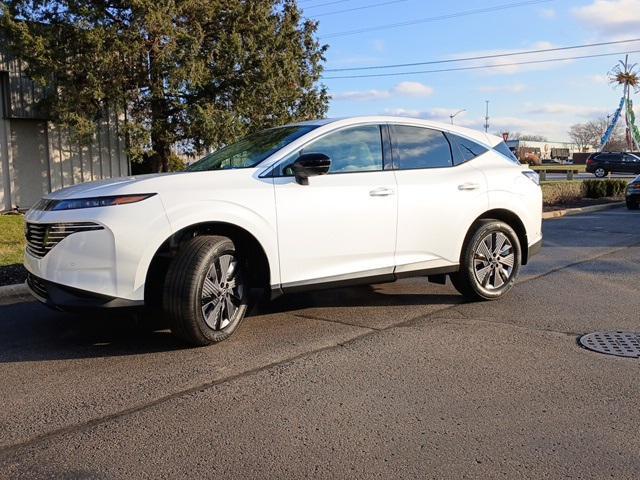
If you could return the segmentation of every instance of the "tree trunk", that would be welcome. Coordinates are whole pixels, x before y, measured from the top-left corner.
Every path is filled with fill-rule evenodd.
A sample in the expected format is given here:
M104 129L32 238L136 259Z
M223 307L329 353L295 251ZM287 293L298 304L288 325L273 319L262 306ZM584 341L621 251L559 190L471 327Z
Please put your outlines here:
M153 48L149 55L150 66L151 88L150 108L151 110L151 140L153 152L152 161L152 167L155 172L169 172L169 160L171 152L170 127L167 117L167 109L164 85L164 79L159 67L155 61L156 56Z
M153 152L151 165L154 172L169 172L169 160L171 153L170 145L164 138L163 132L158 132L166 121L161 120L157 123L161 124L156 126L156 121L154 118L153 122L151 140Z

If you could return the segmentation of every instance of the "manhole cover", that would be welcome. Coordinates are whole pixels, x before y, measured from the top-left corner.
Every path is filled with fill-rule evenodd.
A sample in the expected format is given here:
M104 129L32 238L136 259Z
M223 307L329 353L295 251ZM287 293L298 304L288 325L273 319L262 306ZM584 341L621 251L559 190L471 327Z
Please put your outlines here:
M582 346L588 349L599 353L624 357L640 358L640 333L628 332L595 332L581 336L579 342Z

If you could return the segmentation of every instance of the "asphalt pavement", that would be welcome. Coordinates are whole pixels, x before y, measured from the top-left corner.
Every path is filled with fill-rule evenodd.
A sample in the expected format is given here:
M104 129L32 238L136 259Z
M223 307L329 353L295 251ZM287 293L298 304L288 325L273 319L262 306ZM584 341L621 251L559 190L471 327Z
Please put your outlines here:
M545 247L523 271L515 290L498 302L466 303L451 287L429 284L423 279L409 279L391 284L335 290L285 297L247 318L238 333L227 342L207 348L185 349L165 331L145 332L124 315L107 316L58 314L32 302L0 306L0 478L110 479L115 478L547 478L640 478L640 360L601 355L582 349L576 341L580 334L601 330L640 331L640 213L620 208L544 222Z

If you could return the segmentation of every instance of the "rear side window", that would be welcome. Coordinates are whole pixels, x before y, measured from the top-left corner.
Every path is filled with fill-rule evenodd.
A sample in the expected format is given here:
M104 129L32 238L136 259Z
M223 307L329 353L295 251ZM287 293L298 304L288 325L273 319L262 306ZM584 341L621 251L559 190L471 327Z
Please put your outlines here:
M506 144L505 142L500 142L499 144L493 147L495 151L496 151L500 153L506 157L514 163L518 164L520 163L517 158L514 154L509 148Z
M390 125L392 139L394 160L400 169L420 169L449 167L453 165L451 145L443 133L439 131L421 127L408 126Z
M470 161L488 151L487 148L475 142L451 133L447 133L446 136L449 140L451 144L453 156L453 162L455 166L465 162Z

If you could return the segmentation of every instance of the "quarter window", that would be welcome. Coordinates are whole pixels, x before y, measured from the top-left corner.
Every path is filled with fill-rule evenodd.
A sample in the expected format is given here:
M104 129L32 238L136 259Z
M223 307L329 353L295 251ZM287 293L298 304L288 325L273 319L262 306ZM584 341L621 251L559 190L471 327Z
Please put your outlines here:
M424 169L431 168L448 167L452 166L452 154L449 142L443 133L439 131L421 127L408 126L390 125L394 147L393 156L400 169Z
M453 134L447 133L446 136L452 145L454 165L458 165L471 160L484 153L489 150L485 147L475 142Z
M344 129L327 135L304 147L296 156L302 153L321 153L327 155L331 160L331 165L329 173L340 173L374 171L381 171L383 167L382 141L380 125L364 125Z
M500 143L493 147L495 151L499 152L512 162L518 164L520 163L518 159L505 142L500 142Z

